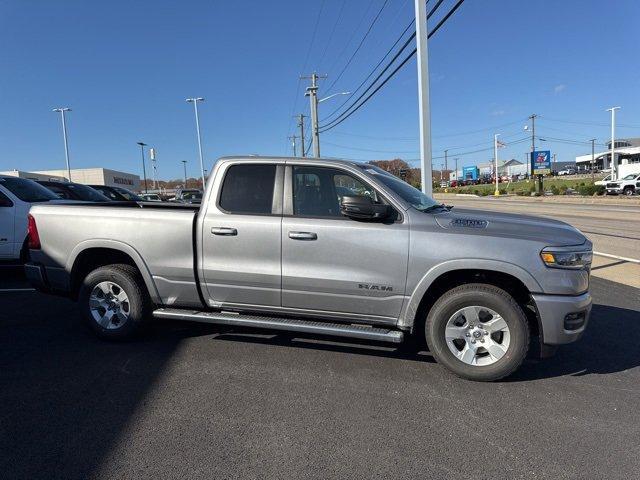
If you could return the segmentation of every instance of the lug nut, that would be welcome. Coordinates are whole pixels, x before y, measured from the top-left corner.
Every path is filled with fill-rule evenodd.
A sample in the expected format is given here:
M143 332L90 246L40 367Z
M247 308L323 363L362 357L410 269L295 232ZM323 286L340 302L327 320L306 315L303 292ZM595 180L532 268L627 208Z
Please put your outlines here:
M475 338L474 340L473 338L471 341L472 344L475 344L476 342Z
M472 335L470 333L466 333L466 337L470 337Z

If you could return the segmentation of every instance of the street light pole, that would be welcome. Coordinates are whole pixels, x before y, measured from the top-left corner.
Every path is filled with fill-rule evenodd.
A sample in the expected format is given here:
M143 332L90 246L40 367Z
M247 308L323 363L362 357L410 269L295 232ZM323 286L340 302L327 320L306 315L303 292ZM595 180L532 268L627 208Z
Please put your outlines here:
M187 176L186 165L187 161L186 160L182 160L184 173L184 188L187 188Z
M201 169L202 188L204 192L205 186L205 173L203 157L202 149L201 136L199 122L199 116L197 104L205 99L201 97L187 98L186 101L188 103L193 103L194 107L194 111L196 124L197 138L198 144L200 165Z
M498 168L498 136L501 134L495 134L494 137L494 148L495 170L495 190L494 194L495 196L499 196L500 195L499 191Z
M426 5L425 0L415 0L415 15L417 54L417 69L419 113L420 145L421 173L421 186L422 192L431 196L433 192L432 177L431 129L429 93L429 78L428 55Z
M63 135L65 154L66 166L68 178L68 181L71 182L71 176L70 167L68 146L67 133L66 125L65 112L72 110L67 107L60 107L52 110L55 112L60 112L61 116Z
M594 171L595 155L595 140L597 139L592 139L590 140L591 144L592 155L591 162L591 173L592 181L596 180L595 179Z
M137 142L137 143L141 148L141 154L143 170L144 185L145 189L145 193L148 193L147 183L146 172L145 160L144 153L144 147L148 145L142 142Z
M611 167L611 180L617 180L617 163L615 159L615 114L616 110L620 109L622 107L613 107L606 110L611 112L611 159L610 163Z

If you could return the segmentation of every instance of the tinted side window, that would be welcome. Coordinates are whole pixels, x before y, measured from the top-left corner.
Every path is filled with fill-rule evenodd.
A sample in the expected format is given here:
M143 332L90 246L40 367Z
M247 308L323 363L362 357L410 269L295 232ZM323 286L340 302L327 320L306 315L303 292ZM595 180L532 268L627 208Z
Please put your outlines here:
M342 171L336 169L323 167L313 167L293 166L293 203L294 215L303 216L326 217L342 217L340 210L340 202L343 196L356 196L363 195L370 196L374 202L377 202L376 191L356 178Z
M231 213L244 214L270 214L272 210L273 195L276 170L276 165L245 164L231 166L227 171L222 187L219 204L221 208Z
M4 193L0 191L0 207L13 207L14 204L13 203Z

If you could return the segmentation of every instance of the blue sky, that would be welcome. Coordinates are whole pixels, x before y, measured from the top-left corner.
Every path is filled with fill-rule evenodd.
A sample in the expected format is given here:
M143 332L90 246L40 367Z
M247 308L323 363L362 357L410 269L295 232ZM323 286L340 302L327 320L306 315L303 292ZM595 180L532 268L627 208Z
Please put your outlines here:
M330 77L320 83L320 95L355 88L414 16L413 0L389 0L362 47L331 92L326 90L342 69L385 0L243 1L164 1L0 0L0 170L64 168L64 157L59 118L50 108L70 105L68 124L72 167L106 167L141 173L137 140L157 147L160 178L181 177L181 160L187 160L190 175L197 175L197 149L192 107L183 100L193 95L207 98L200 111L206 164L223 155L255 153L281 155L291 152L287 136L295 130L290 115L309 110L298 75L315 70ZM619 105L620 137L640 136L640 65L638 61L640 6L636 0L599 1L591 0L468 0L430 41L433 156L439 158L447 147L451 156L490 147L494 133L501 133L506 143L526 137L523 127L529 114L538 113L537 132L543 137L604 142L609 135L607 106ZM418 141L416 67L412 60L368 104L342 124L321 136L323 155L357 159L418 158ZM591 150L588 145L548 142L544 143L564 161ZM523 159L530 145L526 141L501 150L500 157ZM488 161L492 151L459 156L459 165ZM321 119L342 102L340 98L321 103ZM441 7L442 13L454 3L448 0ZM318 28L313 39L313 26L318 18Z

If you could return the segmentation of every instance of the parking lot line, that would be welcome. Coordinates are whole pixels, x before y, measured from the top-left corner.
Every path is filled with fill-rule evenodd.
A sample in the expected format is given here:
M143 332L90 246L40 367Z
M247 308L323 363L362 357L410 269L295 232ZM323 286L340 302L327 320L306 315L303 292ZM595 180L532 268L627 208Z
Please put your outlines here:
M631 258L625 257L594 251L593 254L596 255L600 256L614 259L632 263L640 264L640 260Z

